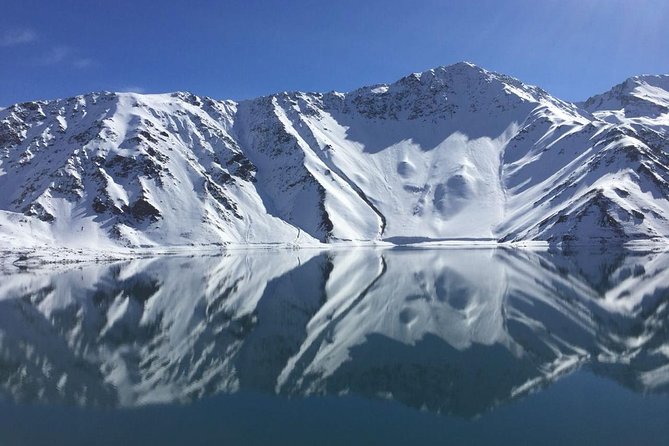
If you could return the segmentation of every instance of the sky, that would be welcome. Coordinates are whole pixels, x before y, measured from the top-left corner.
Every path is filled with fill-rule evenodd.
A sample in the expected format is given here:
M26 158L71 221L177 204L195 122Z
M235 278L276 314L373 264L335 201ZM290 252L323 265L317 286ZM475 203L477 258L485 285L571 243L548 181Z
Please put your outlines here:
M468 60L486 69L514 76L566 100L583 100L634 75L669 73L669 1L661 0L263 0L178 1L118 0L0 0L0 107L27 100L62 98L93 91L129 91L151 93L187 91L220 99L245 99L282 91L348 91L361 86L395 81L406 74Z

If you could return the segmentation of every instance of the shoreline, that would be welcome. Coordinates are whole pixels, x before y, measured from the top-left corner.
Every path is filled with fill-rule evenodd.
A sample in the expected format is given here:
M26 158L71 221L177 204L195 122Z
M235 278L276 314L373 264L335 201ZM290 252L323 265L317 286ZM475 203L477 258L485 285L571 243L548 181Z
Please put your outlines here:
M228 253L284 251L288 250L301 251L331 251L357 249L418 249L422 250L437 249L514 249L540 251L600 250L604 252L611 249L630 251L651 251L656 252L669 251L669 240L632 241L624 243L585 243L564 245L552 245L544 241L500 242L493 240L459 239L424 240L414 242L402 243L392 243L385 241L338 241L334 243L313 244L273 243L213 245L149 247L119 247L97 248L50 246L36 246L28 248L0 248L0 270L5 270L7 266L20 269L50 265L69 265L89 263L104 263L147 258L172 256L183 257L196 256L216 256Z

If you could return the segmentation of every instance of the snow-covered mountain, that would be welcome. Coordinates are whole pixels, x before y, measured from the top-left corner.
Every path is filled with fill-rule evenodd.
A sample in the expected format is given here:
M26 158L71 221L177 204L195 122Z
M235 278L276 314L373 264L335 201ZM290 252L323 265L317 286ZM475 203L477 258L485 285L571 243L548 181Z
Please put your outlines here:
M643 76L633 78L579 105L562 101L540 89L464 62L407 76L392 84L367 87L347 93L282 93L247 101L221 101L186 93L153 95L96 93L60 100L22 103L0 111L0 245L14 247L49 245L73 247L164 246L266 243L310 244L375 241L398 243L435 240L540 241L552 243L625 242L635 240L665 240L669 235L669 76Z
M608 251L570 256L511 249L411 250L352 249L348 250L278 250L274 252L242 250L221 256L184 258L166 257L122 262L110 265L91 264L54 273L47 269L30 269L21 274L0 275L0 396L19 402L117 406L188 402L214 394L249 390L288 395L354 394L375 398L389 398L417 408L472 417L501 403L540 389L581 367L642 393L669 392L669 347L668 326L669 254Z

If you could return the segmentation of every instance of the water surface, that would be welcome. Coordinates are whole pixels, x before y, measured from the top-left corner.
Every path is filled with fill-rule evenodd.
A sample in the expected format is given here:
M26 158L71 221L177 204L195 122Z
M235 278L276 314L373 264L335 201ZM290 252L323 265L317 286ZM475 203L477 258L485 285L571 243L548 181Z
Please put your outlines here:
M649 252L537 252L501 249L415 250L356 249L328 251L239 251L217 256L165 257L106 264L5 271L0 278L0 444L510 444L624 444L669 445L669 255Z

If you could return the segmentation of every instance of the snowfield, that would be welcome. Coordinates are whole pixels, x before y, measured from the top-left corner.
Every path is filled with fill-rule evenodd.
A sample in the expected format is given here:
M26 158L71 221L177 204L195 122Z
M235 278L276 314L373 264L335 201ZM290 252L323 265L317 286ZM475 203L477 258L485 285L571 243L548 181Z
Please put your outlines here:
M319 246L324 244L499 243L558 245L603 243L666 242L669 235L669 76L640 76L629 79L608 92L577 104L561 101L540 89L465 62L407 76L392 84L366 87L347 93L282 93L242 102L222 101L187 93L149 95L101 92L66 99L23 103L0 109L0 248L7 250L47 247L103 251L248 245Z

